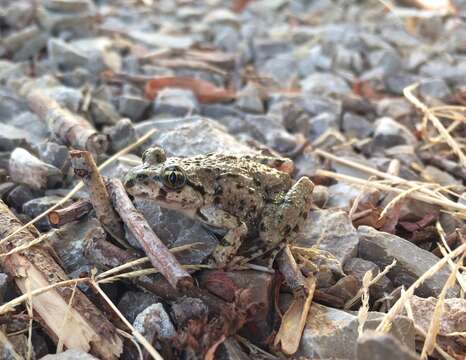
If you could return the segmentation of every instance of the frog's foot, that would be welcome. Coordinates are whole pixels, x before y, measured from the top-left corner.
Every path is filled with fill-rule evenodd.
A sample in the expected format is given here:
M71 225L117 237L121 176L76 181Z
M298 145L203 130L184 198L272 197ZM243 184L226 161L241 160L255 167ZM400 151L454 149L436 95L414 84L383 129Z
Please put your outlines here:
M212 255L213 258L218 267L225 268L227 265L235 255L241 245L242 239L248 232L247 226L243 223L239 223L241 224L237 227L229 230L217 246L214 251Z

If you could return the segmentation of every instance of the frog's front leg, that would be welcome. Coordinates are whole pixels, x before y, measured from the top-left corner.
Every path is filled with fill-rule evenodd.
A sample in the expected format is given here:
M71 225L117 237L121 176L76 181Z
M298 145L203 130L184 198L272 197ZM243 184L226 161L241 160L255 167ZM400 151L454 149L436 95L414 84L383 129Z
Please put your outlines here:
M292 242L302 229L311 207L312 199L312 193L314 186L311 180L306 177L301 177L281 199L277 199L273 203L267 204L263 212L261 221L259 227L259 236L264 246L249 257L250 259L260 256L265 253L278 247L285 242Z
M200 217L202 218L202 221L212 226L228 230L212 254L215 261L216 265L222 268L225 267L236 254L242 242L242 238L248 233L248 229L245 223L241 222L237 217L232 215L225 211L212 206L210 207L204 207L199 210Z

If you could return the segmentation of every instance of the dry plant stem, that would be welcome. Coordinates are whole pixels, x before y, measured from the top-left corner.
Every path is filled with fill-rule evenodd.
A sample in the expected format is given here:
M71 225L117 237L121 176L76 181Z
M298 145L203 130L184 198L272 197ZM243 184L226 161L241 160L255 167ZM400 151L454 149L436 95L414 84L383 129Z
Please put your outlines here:
M445 299L447 294L447 290L454 286L459 265L463 263L463 259L465 254L463 253L450 275L441 291L439 296L433 313L424 344L421 355L421 360L426 360L428 355L431 355L435 347L436 339L440 329L440 322L443 311Z
M428 203L437 205L448 210L455 210L466 214L466 206L459 203L451 202L453 201L439 199L426 194L415 192L407 195L407 197L411 198ZM362 179L346 175L324 170L318 170L316 175L334 178L338 180L346 181L364 186L367 184L367 181ZM393 187L372 181L371 186L384 191L400 193L405 193L405 190Z
M72 166L74 170L74 174L82 180L86 184L88 191L90 200L96 213L97 218L104 228L121 244L125 247L125 233L123 225L120 219L112 206L104 181L100 174L96 164L90 152L86 151L74 150L70 152Z
M62 107L53 99L45 95L36 89L30 93L27 97L28 104L32 111L36 113L47 125L52 134L58 138L66 144L76 148L90 151L94 154L98 154L106 152L108 148L108 140L106 136L98 133L88 121L82 117L72 113L68 110Z
M346 159L338 157L323 150L317 149L315 153L323 157L331 160L351 167L367 173L378 177L384 179L390 180L396 183L406 184L408 186L412 186L414 182L411 182L405 179L388 173L382 172L378 170L362 164ZM439 195L432 190L427 188L419 189L419 191L426 194L437 198ZM456 204L456 203L444 197L443 198L445 201L452 204ZM440 188L440 185L431 183L433 186L438 185Z
M63 175L59 169L42 161L23 148L16 148L11 154L9 161L9 173L11 178L14 182L26 184L35 190L44 190L49 186L54 186L62 181Z
M35 246L24 250L21 254L16 253L2 259L1 263L4 270L14 279L16 284L23 294L28 294L25 299L29 298L35 311L36 318L55 342L62 335L65 347L79 349L85 352L91 352L103 359L116 359L122 351L122 341L117 335L114 327L103 315L86 297L80 290L75 293L75 300L72 307L69 311L69 320L65 327L61 328L62 320L67 312L69 299L72 293L72 288L68 286L52 288L47 292L34 295L36 290L47 287L52 284L67 280L66 274L43 247ZM0 201L0 233L2 237L14 232L21 227L21 223L2 201ZM10 251L16 247L24 245L34 240L34 237L28 229L23 229L15 233L2 247L3 252ZM5 308L0 306L0 311L6 311L12 307L10 305ZM27 288L26 282L30 283L30 292Z
M466 167L466 157L457 143L450 134L445 128L441 122L430 109L417 98L413 95L413 91L420 85L418 84L413 84L403 89L403 94L410 102L424 113L428 120L430 120L434 126L447 143L457 155L463 167Z
M92 202L85 200L80 200L64 208L51 211L48 215L48 219L50 224L55 227L60 227L68 223L78 220L89 212L92 208Z
M293 294L303 296L307 295L306 279L303 275L296 262L292 254L289 246L287 245L280 254L277 259L278 266L281 273L284 276L286 284L291 288Z
M463 244L450 253L446 256L441 259L415 281L403 294L396 302L392 307L389 312L385 315L382 321L378 326L376 330L377 331L387 332L389 329L394 318L399 314L403 307L406 302L410 300L408 299L413 296L415 290L426 280L431 277L445 265L449 260L454 258L462 254L466 251L466 243Z
M58 208L64 204L76 194L85 184L81 181L61 200L57 203L22 226L10 234L6 237L0 240L0 245L5 243L22 230L27 228L47 215L54 210ZM146 133L134 143L129 145L125 148L113 155L99 166L98 169L102 170L105 168L115 160L131 151L146 141L158 130L152 129Z
M175 289L189 288L193 286L193 279L185 269L184 270L178 261L152 230L147 222L141 213L137 211L129 198L120 180L116 179L110 179L108 184L114 206L116 210L124 222L144 249L152 264L169 282Z

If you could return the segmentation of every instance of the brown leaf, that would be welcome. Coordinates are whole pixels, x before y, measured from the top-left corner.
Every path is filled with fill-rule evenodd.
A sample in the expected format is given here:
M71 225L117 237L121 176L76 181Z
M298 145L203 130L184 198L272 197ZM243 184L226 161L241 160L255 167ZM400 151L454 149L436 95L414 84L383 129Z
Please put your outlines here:
M156 77L146 82L145 87L145 96L152 101L157 95L159 91L165 88L175 88L188 89L192 91L201 103L208 103L225 102L233 100L235 97L235 92L232 90L218 87L211 83L203 80L185 77L166 76L162 77Z

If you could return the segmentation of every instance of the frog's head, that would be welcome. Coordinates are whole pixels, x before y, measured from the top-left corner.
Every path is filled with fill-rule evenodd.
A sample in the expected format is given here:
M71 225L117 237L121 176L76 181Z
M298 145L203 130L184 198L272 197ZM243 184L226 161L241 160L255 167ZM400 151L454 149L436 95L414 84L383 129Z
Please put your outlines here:
M142 159L144 164L135 167L127 173L124 183L126 191L133 197L146 199L154 201L163 207L181 210L196 209L202 205L202 195L191 186L186 173L175 158L167 160L164 150L160 148L150 148L144 152Z

